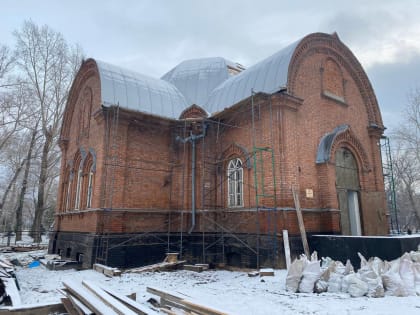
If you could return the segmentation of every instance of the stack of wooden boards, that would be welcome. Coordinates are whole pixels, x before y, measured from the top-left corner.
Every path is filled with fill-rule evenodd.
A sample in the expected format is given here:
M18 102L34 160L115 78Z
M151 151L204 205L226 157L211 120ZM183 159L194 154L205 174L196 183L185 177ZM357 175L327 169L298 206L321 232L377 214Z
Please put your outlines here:
M0 284L2 288L1 293L0 291L3 305L13 306L21 304L21 300L16 283L14 275L14 266L8 261L4 259L0 258Z
M40 315L58 313L65 311L61 303L45 304L39 304L23 305L21 299L18 289L17 282L14 273L14 266L7 260L0 258L0 301L0 314L8 315L12 314L21 315Z
M160 297L160 311L169 315L186 314L209 315L228 315L228 313L224 311L200 304L192 299L186 296L179 293L170 292L155 288L147 287L147 291L152 294L156 295Z
M62 282L65 288L63 292L67 297L61 299L66 310L69 315L135 315L139 314L144 315L150 315L159 314L158 312L150 308L144 306L125 296L110 289L97 284L91 281L83 281L80 283L73 281Z

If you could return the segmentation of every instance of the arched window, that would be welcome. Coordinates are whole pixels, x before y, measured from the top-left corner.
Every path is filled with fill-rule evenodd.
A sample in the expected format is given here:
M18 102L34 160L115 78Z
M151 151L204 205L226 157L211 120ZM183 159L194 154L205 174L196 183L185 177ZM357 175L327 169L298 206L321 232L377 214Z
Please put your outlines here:
M77 210L81 209L80 208L81 192L82 181L83 175L83 171L81 165L80 165L77 173L76 192L75 201L75 205L74 209Z
M94 173L92 167L91 168L88 175L88 179L87 194L86 207L87 209L91 208L92 202L92 191L93 185Z
M242 162L238 157L229 161L227 170L228 184L228 207L239 207L243 206L243 167Z

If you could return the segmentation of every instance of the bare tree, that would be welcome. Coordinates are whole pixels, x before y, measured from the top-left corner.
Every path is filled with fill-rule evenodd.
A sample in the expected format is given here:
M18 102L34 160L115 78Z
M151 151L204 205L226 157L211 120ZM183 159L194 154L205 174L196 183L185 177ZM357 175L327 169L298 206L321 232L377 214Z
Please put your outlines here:
M24 202L28 184L28 181L31 164L32 159L32 155L36 144L36 137L38 130L38 125L39 121L38 121L32 131L31 138L28 148L27 154L25 160L25 169L22 181L21 189L19 195L15 213L16 214L15 227L16 241L22 240L22 217Z
M420 229L420 90L419 88L411 93L408 104L405 110L405 116L404 121L397 129L394 133L393 137L399 145L394 155L394 163L397 190L400 196L399 201L400 203L398 208L404 213L406 213L407 219L405 224L405 228L413 228Z
M37 200L31 234L35 242L39 242L42 218L46 205L45 201L46 195L46 185L49 177L53 175L49 173L51 156L58 136L64 109L71 84L82 60L80 48L68 46L61 33L57 32L46 26L39 27L31 21L26 21L21 29L14 33L17 41L16 48L16 61L23 73L29 87L32 91L36 103L40 110L40 132L43 137L42 151L40 161L40 169L37 193Z
M10 50L7 46L3 45L0 45L0 80L4 79L7 73L11 71L12 67L13 67L14 57ZM0 81L0 88L3 87L7 86L7 84Z

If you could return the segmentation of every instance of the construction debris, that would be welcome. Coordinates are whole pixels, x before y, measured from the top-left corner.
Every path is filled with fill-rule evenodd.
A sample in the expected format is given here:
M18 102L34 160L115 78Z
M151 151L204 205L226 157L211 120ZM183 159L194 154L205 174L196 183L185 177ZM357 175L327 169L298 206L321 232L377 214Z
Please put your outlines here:
M21 245L11 246L11 250L17 252L25 252L34 251L48 248L45 245L33 244L29 245Z
M93 269L98 272L103 274L109 277L120 276L121 276L121 270L118 269L118 268L106 266L101 264L96 264L93 264Z
M80 283L73 281L67 281L63 283L66 289L66 298L63 299L63 304L69 314L84 314L107 315L134 315L138 314L145 315L152 315L159 314L155 311L145 307L130 299L97 284L91 281L83 281Z
M259 275L259 272L257 271L250 271L252 272L248 272L248 277L255 277Z
M145 266L137 268L133 268L125 270L124 272L127 273L134 273L151 272L155 272L166 271L175 270L181 267L187 261L183 260L179 261L178 258L178 253L168 253L163 262Z
M8 306L17 306L22 304L21 301L20 295L18 291L17 281L15 277L14 270L14 266L8 261L4 259L0 259L0 304Z
M259 274L261 277L266 276L274 276L274 270L271 268L263 268L265 269L260 269Z
M224 311L209 307L198 303L194 301L188 297L184 295L170 292L155 288L147 287L147 292L156 295L160 297L160 301L161 311L167 314L179 314L179 310L183 310L187 312L187 314L210 315L228 315L228 313Z
M71 260L50 260L46 261L44 260L39 261L44 265L50 270L63 270L74 269L78 270L82 269L82 265L80 262Z
M62 314L67 312L62 303L55 303L51 304L31 304L15 306L0 307L0 315L34 315L57 314ZM76 315L80 315L77 313L68 313L71 315L75 314Z
M367 260L358 252L361 262L361 268L356 272L348 259L345 266L339 261L333 261L330 257L322 258L322 262L314 255L309 259L304 255L294 261L291 265L286 278L286 290L293 292L311 293L313 292L320 293L324 292L337 293L348 293L353 297L360 297L366 295L370 297L384 297L385 295L398 296L409 296L420 295L420 251L412 252L401 255L401 257L390 262L384 261L377 257L373 257Z
M197 265L185 265L184 264L183 269L186 270L197 272L202 272L204 270L203 266Z

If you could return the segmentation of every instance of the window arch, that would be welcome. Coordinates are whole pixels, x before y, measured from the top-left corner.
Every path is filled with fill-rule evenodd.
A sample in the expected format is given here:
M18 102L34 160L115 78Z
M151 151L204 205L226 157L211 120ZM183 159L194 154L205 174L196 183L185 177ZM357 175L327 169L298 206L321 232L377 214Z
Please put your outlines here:
M78 210L80 209L81 199L82 184L83 178L83 174L82 163L80 163L80 164L77 171L76 188L75 201L74 210Z
M228 164L227 170L228 188L228 207L243 207L243 165L241 159L237 158L233 158L235 159L230 160Z
M93 189L94 185L95 163L94 155L90 152L89 152L84 164L83 173L84 179L83 177L82 192L82 197L81 202L82 206L88 209L92 207Z

